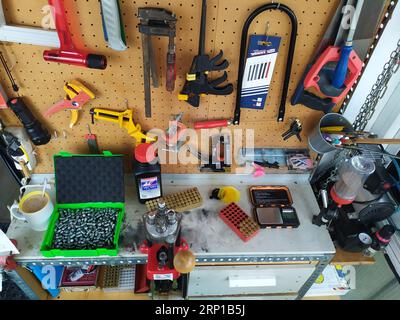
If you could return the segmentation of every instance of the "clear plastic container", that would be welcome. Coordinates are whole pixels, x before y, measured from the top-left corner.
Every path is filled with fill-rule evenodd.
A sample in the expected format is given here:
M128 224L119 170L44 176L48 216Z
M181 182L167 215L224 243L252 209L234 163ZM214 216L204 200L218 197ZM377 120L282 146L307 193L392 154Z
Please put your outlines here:
M337 196L341 199L348 201L353 201L356 197L359 191L363 186L366 180L375 170L375 165L373 161L367 158L360 156L356 156L346 161L340 166L338 174L340 179L334 186L334 191Z

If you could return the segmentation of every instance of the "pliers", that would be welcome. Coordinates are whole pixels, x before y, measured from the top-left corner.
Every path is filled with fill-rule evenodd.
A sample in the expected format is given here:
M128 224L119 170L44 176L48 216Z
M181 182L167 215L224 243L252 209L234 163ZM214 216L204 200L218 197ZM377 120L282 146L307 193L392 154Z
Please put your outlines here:
M95 98L95 94L81 83L77 80L73 80L66 83L63 88L66 93L66 98L63 100L58 102L49 109L43 116L48 117L63 110L70 110L71 114L70 129L77 123L79 116L79 112L83 107L86 103Z

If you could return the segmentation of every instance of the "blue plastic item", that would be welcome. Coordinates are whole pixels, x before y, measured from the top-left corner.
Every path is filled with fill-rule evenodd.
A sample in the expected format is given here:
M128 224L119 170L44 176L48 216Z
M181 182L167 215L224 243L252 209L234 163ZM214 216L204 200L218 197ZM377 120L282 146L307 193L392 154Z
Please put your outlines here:
M333 80L332 83L333 86L338 89L342 88L344 84L347 77L348 67L350 55L353 50L353 46L352 45L346 46L346 45L342 48L341 52L341 56L336 67Z
M47 290L52 297L55 298L60 294L60 290L58 289L62 276L64 268L63 266L52 266L30 266L29 268L33 273L36 277L42 284L43 289Z

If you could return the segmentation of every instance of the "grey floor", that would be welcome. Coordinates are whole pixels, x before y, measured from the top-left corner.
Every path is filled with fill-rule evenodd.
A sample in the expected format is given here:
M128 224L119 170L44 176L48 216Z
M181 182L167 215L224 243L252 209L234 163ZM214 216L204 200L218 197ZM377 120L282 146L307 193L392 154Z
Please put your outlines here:
M383 253L379 253L375 256L376 264L369 266L356 266L356 290L353 290L342 298L342 300L400 300L400 285L388 264Z

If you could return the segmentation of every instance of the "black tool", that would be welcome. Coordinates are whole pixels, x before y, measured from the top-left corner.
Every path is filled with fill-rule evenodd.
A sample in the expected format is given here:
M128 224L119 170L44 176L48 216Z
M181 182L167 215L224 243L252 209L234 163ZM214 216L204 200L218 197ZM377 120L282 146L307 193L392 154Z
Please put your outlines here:
M200 97L203 95L230 95L233 91L233 85L229 84L225 86L219 86L227 80L228 76L225 70L224 75L219 78L210 81L208 78L208 73L214 71L222 71L229 67L229 62L225 59L219 62L223 56L223 51L221 50L219 54L213 58L206 54L205 53L206 22L207 6L206 0L202 0L202 7L201 26L199 46L199 50L198 54L194 59L189 72L187 75L187 79L179 97L179 100L187 102L194 107L199 107L200 103Z
M23 98L17 97L19 98L11 98L7 103L8 107L12 110L24 126L26 131L30 138L33 143L38 146L47 144L51 140L51 136L49 133L32 113L26 105L22 99Z
M284 83L278 118L278 122L283 122L284 120L286 109L286 102L290 81L293 60L294 56L297 37L298 22L295 13L290 8L283 4L277 3L269 3L258 8L249 16L244 25L242 33L241 43L240 58L238 76L237 98L233 124L240 125L241 109L242 87L245 68L246 52L248 40L248 33L251 24L256 17L267 10L279 10L287 14L290 18L292 27L289 50Z
M167 59L167 82L166 86L167 90L171 92L174 91L176 75L176 68L175 64L176 60L175 47L176 25L177 20L175 14L164 9L156 8L139 8L138 17L140 20L139 31L142 35L143 57L144 81L146 118L151 117L151 90L150 77L153 82L153 87L157 88L159 86L157 70L151 36L164 36L169 37L169 41Z
M302 131L302 125L299 119L295 119L292 123L289 130L285 132L282 136L284 139L285 142L287 140L294 136L296 136L301 143L302 139L300 134Z
M218 173L230 172L232 165L232 148L231 139L229 135L218 135L218 134L211 137L211 141L210 146L211 152L208 157L209 157L209 161L205 164L202 163L200 170L202 172L210 171ZM202 161L207 156L198 152L198 159Z
M259 162L255 161L254 163L257 165L258 165L264 168L276 169L280 169L280 166L278 162L271 163L267 161L265 162Z
M1 63L2 63L5 70L10 81L14 92L18 92L19 91L19 87L16 83L13 77L5 59L2 52L0 52L0 57Z

